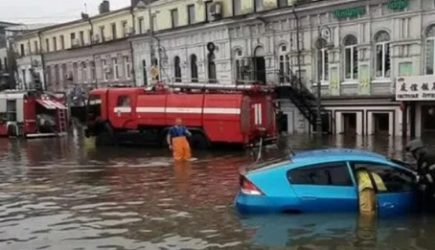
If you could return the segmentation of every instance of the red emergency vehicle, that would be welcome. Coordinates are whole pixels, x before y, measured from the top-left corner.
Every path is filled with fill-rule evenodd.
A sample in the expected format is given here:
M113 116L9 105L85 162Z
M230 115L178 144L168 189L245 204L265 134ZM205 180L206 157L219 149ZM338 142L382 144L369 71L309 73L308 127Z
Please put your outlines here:
M275 117L275 107L273 95L273 89L255 85L226 85L194 83L190 84L171 84L170 88L166 85L158 85L152 89L148 89L136 87L128 88L108 88L96 89L90 92L87 109L88 117L86 136L96 136L96 144L114 144L119 142L120 132L138 131L148 135L164 145L167 129L174 124L176 118L181 118L192 133L191 144L198 148L204 148L214 143L226 143L248 145L255 143L260 137L266 140L275 140L277 135Z
M28 137L43 137L64 135L67 133L68 119L67 108L65 104L65 96L52 93L44 93L37 91L7 90L0 92L0 136Z

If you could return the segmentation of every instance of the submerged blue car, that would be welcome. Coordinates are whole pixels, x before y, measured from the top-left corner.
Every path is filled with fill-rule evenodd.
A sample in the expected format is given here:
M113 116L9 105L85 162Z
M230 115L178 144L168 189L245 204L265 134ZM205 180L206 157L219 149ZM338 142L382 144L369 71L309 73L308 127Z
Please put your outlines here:
M400 162L375 153L352 149L328 149L324 150L314 150L297 153L283 161L248 172L240 176L240 190L234 203L240 213L265 213L276 212L295 213L318 212L358 212L358 187L355 173L362 168L378 175L382 180L387 190L377 191L378 213L382 215L389 215L409 212L416 207L416 194L415 190L417 177L414 171Z

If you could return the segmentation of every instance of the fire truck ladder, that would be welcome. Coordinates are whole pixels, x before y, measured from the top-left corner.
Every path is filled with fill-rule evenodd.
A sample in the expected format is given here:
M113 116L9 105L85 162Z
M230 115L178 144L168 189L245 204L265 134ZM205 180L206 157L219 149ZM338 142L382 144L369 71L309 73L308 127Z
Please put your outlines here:
M172 88L187 89L210 90L233 91L255 91L253 90L262 91L273 91L274 86L270 86L257 84L220 84L200 83L169 83L165 85Z
M67 110L65 109L58 109L57 112L58 129L58 133L66 133L67 131Z

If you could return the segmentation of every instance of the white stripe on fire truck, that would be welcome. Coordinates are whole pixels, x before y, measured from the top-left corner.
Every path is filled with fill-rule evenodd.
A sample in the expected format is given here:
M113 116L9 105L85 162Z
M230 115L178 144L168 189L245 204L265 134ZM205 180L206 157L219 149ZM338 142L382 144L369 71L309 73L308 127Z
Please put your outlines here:
M131 107L115 107L114 110L115 113L130 113L132 111Z
M137 107L136 110L137 113L161 113L165 112L165 108L163 107Z
M176 107L167 107L166 109L163 107L137 107L135 112L142 113L191 113L198 114L202 113L207 114L237 114L237 116L241 112L239 108L204 108L182 107L184 108Z

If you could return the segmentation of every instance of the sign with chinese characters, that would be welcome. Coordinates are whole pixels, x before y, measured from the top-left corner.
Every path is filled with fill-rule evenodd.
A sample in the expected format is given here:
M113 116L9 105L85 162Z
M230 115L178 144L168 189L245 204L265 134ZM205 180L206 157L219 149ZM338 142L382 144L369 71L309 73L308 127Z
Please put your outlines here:
M428 75L426 76L417 76L403 77L399 77L396 82L396 100L401 101L435 101L435 75Z

